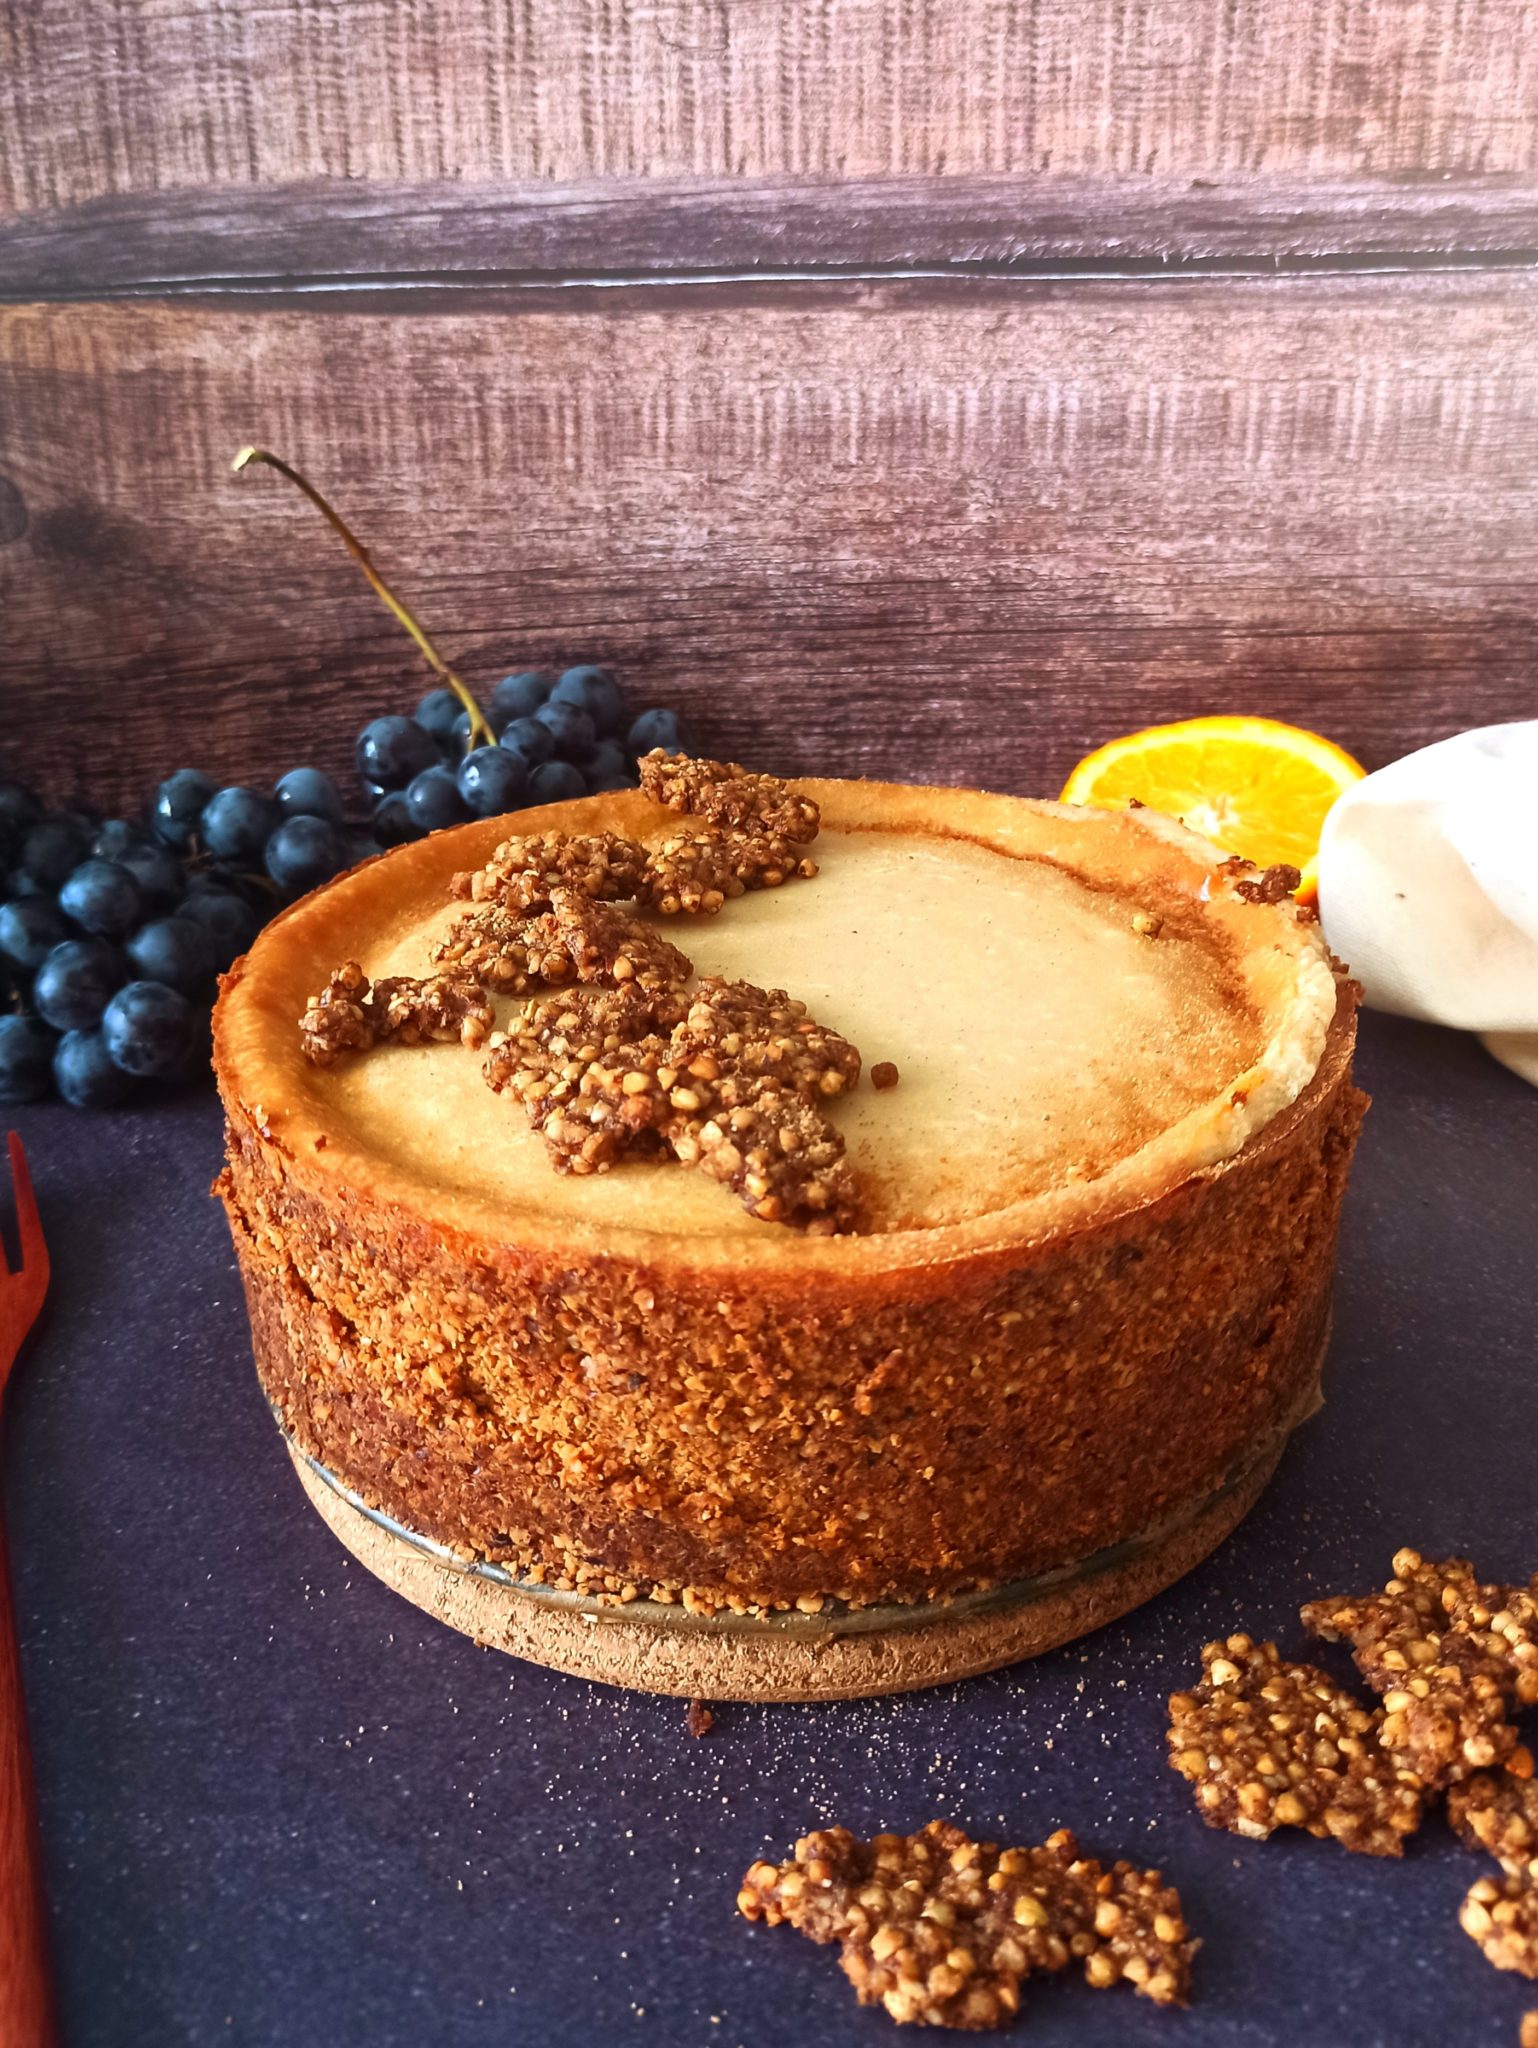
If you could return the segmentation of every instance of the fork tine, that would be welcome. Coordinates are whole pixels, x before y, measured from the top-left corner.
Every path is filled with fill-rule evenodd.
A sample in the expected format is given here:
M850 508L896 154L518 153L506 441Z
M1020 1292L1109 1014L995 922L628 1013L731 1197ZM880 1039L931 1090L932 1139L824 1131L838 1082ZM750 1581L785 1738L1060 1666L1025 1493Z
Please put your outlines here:
M20 1270L39 1291L46 1285L49 1275L49 1259L25 1153L19 1133L13 1130L7 1135L20 1255Z

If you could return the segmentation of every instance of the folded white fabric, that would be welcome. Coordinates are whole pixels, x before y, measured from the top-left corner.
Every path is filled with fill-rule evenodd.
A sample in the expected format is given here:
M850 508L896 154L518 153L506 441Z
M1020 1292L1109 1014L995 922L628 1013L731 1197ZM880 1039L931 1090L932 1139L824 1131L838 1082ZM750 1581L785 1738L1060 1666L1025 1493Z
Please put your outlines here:
M1362 983L1369 1006L1479 1032L1493 1055L1538 1085L1538 720L1474 729L1398 760L1349 789L1327 816L1318 859L1319 907L1328 943Z

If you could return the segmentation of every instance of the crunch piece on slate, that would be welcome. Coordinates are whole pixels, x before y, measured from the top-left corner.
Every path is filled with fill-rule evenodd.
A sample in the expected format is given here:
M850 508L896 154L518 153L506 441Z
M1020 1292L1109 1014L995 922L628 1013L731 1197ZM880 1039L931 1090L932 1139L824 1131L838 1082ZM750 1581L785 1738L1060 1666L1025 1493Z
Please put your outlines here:
M619 901L637 896L647 861L647 849L616 834L605 832L588 835L547 834L513 837L499 844L489 862L481 869L455 874L449 888L456 898L499 904L504 909L522 912L548 908L555 890L564 889L596 900Z
M1331 1597L1309 1603L1301 1610L1305 1626L1325 1639L1350 1643L1358 1669L1384 1701L1383 1743L1436 1790L1502 1762L1516 1748L1518 1738L1506 1712L1512 1699L1530 1696L1534 1671L1531 1623L1521 1613L1522 1594L1478 1583L1467 1560L1426 1561L1413 1549L1401 1549L1393 1560L1394 1575L1380 1595Z
M1495 1968L1514 1971L1531 1978L1538 1978L1538 1886L1529 1877L1508 1875L1501 1878L1482 1878L1470 1889L1459 1911L1459 1922Z
M1538 1884L1538 1782L1531 1774L1519 1775L1509 1770L1496 1775L1481 1773L1449 1789L1447 1810L1450 1824L1468 1847L1485 1851L1499 1862L1508 1875L1526 1877ZM1527 1751L1519 1750L1516 1756L1527 1761Z
M750 772L739 765L655 750L642 757L638 765L641 790L654 801L679 812L702 817L719 826L756 828L798 844L810 843L820 828L820 807L780 777Z
M1293 1825L1362 1853L1397 1857L1422 1817L1425 1787L1381 1748L1376 1716L1317 1667L1285 1663L1273 1643L1256 1644L1246 1635L1237 1635L1202 1649L1203 1677L1196 1689L1171 1696L1168 1741L1171 1766L1196 1787L1198 1807L1207 1825L1263 1840L1278 1826Z
M1519 2048L1538 2048L1538 2009L1530 2011L1524 2015L1520 2024Z
M751 829L705 825L692 832L671 836L650 850L640 892L643 900L664 915L717 913L725 903L751 890L776 887L793 878L811 878L818 872L815 860L801 856L790 840L780 834Z
M771 1925L786 1921L819 1943L839 1943L843 1968L863 2004L881 2004L897 2022L980 2030L1004 2024L1019 2010L1019 1986L1028 1976L1062 1970L1079 1957L1091 1985L1106 1986L1124 1979L1157 2004L1185 2003L1193 1950L1177 1893L1153 1873L1120 1862L1110 1870L1081 1855L1072 1833L1059 1830L1040 1848L1007 1848L971 1841L958 1827L936 1820L911 1836L884 1834L864 1843L840 1827L803 1837L787 1863L757 1862L747 1872L737 1903L744 1917Z
M390 1038L409 1044L458 1040L474 1048L484 1041L493 1021L492 1009L474 978L444 974L425 977L390 976L371 983L358 963L350 961L334 972L323 990L309 1002L299 1025L304 1053L314 1065L328 1066L345 1051L364 1050Z

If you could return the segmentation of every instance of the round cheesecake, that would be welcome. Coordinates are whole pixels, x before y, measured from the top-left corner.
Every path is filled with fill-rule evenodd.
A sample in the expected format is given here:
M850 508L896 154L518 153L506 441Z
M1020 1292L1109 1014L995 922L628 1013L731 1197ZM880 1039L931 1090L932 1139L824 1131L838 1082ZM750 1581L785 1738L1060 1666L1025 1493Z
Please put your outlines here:
M228 1121L228 1166L219 1181L246 1284L259 1374L293 1444L353 1498L414 1537L584 1603L731 1617L949 1611L992 1590L1099 1582L1056 1630L1088 1625L1184 1569L1242 1512L1315 1395L1327 1324L1338 1211L1363 1100L1349 1081L1356 993L1327 956L1314 919L1171 820L935 789L810 781L823 815L814 876L731 900L717 915L659 920L696 970L786 991L860 1050L867 1079L829 1105L859 1192L859 1229L819 1236L755 1219L719 1183L652 1156L589 1174L561 1173L520 1105L486 1086L480 1053L460 1043L384 1044L321 1068L304 1058L299 1016L342 960L376 977L424 973L457 911L450 878L487 861L508 833L618 833L653 843L678 821L636 791L440 832L357 870L275 919L226 981L215 1019L216 1066Z

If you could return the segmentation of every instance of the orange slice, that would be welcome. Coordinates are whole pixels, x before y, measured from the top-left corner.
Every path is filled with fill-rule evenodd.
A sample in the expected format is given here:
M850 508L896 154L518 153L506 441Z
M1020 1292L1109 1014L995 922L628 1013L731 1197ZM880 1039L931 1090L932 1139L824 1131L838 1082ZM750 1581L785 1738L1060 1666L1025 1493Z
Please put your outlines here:
M1324 817L1340 794L1367 772L1352 756L1314 732L1261 717L1213 716L1148 728L1113 741L1087 756L1072 772L1061 794L1064 802L1119 809L1134 799L1176 817L1226 850L1264 866L1285 862L1301 870L1300 899L1313 898L1317 854Z

